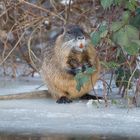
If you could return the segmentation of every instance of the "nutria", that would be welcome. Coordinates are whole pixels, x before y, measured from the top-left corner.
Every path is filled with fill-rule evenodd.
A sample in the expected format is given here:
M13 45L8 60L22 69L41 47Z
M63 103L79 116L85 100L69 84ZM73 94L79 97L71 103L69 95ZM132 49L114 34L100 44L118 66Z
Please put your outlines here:
M90 92L98 79L100 71L100 65L98 57L95 49L93 45L89 43L89 40L85 33L81 27L77 25L65 25L63 33L58 36L53 46L46 47L46 49L42 52L44 53L43 62L41 69L41 75L44 81L48 88L48 90L55 99L57 99L57 103L69 103L73 101L71 100L82 96ZM91 76L90 80L82 87L80 91L77 90L76 87L77 84L75 79L76 71L76 70L80 68L84 71L84 66L86 65L89 67L95 66L95 70Z
M0 100L22 99L29 98L37 98L49 96L45 95L50 92L52 96L57 99L57 103L69 103L73 101L71 99L82 97L82 99L92 99L90 98L96 99L96 97L94 96L87 96L87 93L92 89L96 82L98 78L100 71L100 67L99 60L94 47L89 42L87 37L81 27L80 27L76 25L68 25L58 33L57 36L48 43L46 48L42 52L43 57L42 63L43 64L39 64L39 68L41 69L41 73L42 77L47 85L49 91L39 91L32 93L28 93L9 95L2 95L0 96ZM76 83L77 85L75 78L76 72L80 67L84 73L85 66L92 67L93 65L96 69L96 70L91 76L91 80L84 85L81 89L80 92L76 89Z

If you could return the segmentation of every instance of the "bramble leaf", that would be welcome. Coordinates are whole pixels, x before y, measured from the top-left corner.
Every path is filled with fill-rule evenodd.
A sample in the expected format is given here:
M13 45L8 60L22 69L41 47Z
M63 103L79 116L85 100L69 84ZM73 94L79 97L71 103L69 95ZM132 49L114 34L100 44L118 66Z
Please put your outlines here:
M112 61L108 62L103 62L102 60L101 64L108 69L115 68L119 67L120 65L117 63Z
M140 46L135 43L132 42L132 43L127 46L124 47L125 51L130 55L134 55L138 54L140 47Z
M91 33L91 40L92 42L95 46L102 40L100 39L106 36L108 32L107 27L107 25L105 25L101 24L98 30L98 31Z
M131 11L135 11L135 10L137 7L138 6L136 0L130 0L126 2L126 8L127 8Z
M79 92L84 85L85 84L90 80L90 76L92 75L95 70L95 68L93 67L87 67L85 71L83 72L78 72L75 77L76 83L77 83L76 88Z
M99 28L99 32L102 33L107 30L107 25L103 24L101 24Z
M130 18L130 24L135 27L139 29L140 29L140 8L137 8L135 12L136 14L136 15Z
M128 22L128 21L130 17L130 12L129 11L125 11L122 16L122 20L126 22Z
M111 26L111 31L115 32L119 30L120 29L122 29L120 28L124 25L123 24L122 22L113 22Z
M114 105L118 104L117 100L113 99L111 100L111 104L115 104Z
M86 74L93 74L93 73L96 69L93 67L89 67L87 68L86 69Z
M107 36L108 32L108 30L106 30L100 34L100 37L103 38Z
M92 43L95 45L96 45L100 42L101 38L100 37L100 33L98 32L94 32L93 34L92 32L91 39Z
M114 0L114 4L118 6L119 5L122 3L122 0Z
M129 38L128 40L127 31L126 33L123 27L122 29L121 29L117 32L113 34L113 38L112 38L114 42L122 47L127 46L129 43Z
M123 28L125 29L125 33L126 31L129 39L130 40L134 39L139 40L139 30L138 32L137 28L134 28L136 27L129 25L127 25Z
M113 4L114 0L101 0L101 4L104 9L111 8L109 7Z
M82 86L89 81L89 76L86 75L82 73L78 73L77 75L76 73L75 79L77 83L76 88L79 92L80 91Z
M130 25L126 25L118 31L113 34L113 36L112 40L117 44L124 48L127 53L133 55L137 54L138 50L138 46L137 43L134 43L133 40L139 40L139 31L137 30L138 29Z
M132 40L132 42L137 43L135 44L139 45L139 49L140 47L140 40Z

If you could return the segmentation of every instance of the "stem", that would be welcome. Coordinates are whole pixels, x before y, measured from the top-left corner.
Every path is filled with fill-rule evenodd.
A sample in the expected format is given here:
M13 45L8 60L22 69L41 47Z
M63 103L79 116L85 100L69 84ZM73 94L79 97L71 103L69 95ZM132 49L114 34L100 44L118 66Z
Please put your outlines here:
M8 54L3 60L0 64L1 65L5 62L12 53L16 48L20 42L23 37L25 33L26 32L24 32L19 39L15 45Z
M126 93L128 93L129 87L132 79L137 69L137 68L136 66L130 77L128 81L128 84L126 89Z

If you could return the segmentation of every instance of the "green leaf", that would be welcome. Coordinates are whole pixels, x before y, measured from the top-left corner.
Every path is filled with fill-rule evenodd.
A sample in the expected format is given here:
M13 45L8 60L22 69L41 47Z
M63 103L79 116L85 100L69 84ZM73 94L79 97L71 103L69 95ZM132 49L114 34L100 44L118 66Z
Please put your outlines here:
M105 37L105 34L106 36L108 32L107 29L107 25L103 24L101 24L98 30L99 31L97 31L93 33L91 33L91 40L94 45L96 45L101 41L101 37Z
M108 62L103 62L102 60L101 64L108 69L114 68L112 69L119 67L120 65L119 64L112 61Z
M80 72L76 74L75 79L77 84L76 87L77 90L80 91L82 86L81 81L83 75L82 72Z
M136 14L140 14L140 8L139 6L136 10Z
M111 31L115 32L119 30L120 29L122 29L120 28L124 25L123 24L122 22L113 22L111 26Z
M93 102L93 106L94 105L98 108L99 108L99 104L95 99Z
M123 30L121 30L119 35L121 36L118 36L118 44L123 47L129 44L129 40L127 34L127 32Z
M100 37L103 38L107 36L108 32L108 30L106 30L100 34Z
M125 11L123 14L122 19L123 21L128 22L128 21L130 17L130 12L129 11Z
M124 47L125 51L130 55L134 55L138 54L140 47L140 46L135 43L132 42L132 43L127 46Z
M132 40L138 40L139 38L139 31L137 30L138 29L130 25L126 25L126 26L122 28L117 32L114 33L113 36L112 40L117 44L121 46L122 47L130 46L128 45L131 44Z
M96 45L100 42L101 38L100 37L100 33L98 32L94 32L93 34L92 32L91 39L92 43L95 45Z
M114 4L116 5L120 5L122 2L122 0L114 0Z
M90 75L94 73L96 69L93 67L90 67L86 68L86 74L90 74Z
M78 80L81 79L83 75L83 74L84 73L80 72L76 74L75 79L76 81L80 81Z
M75 77L76 83L77 83L76 88L79 92L84 85L85 84L89 81L90 77L90 75L92 75L95 70L95 67L86 67L86 68L85 72L78 72Z
M137 3L136 0L130 0L126 2L126 8L127 8L131 11L135 11L136 7L137 7Z
M138 31L136 27L135 29L135 27L130 25L126 25L125 28L125 33L126 31L129 39L130 40L134 39L139 40L139 31Z
M81 73L76 74L75 79L77 84L76 87L77 90L80 91L82 86L89 81L89 76L84 74L80 72Z
M113 40L114 42L122 47L127 46L129 44L129 40L127 35L127 31L126 33L124 29L122 29L117 32L113 34Z
M117 100L113 99L112 98L111 103L115 105L118 104Z
M89 76L85 75L83 75L83 76L80 81L80 82L82 86L89 81Z
M140 8L137 8L136 11L136 16L131 17L130 22L131 25L139 29L140 29Z
M138 44L140 48L140 40L132 40L132 42L137 44L137 46Z
M101 4L104 9L111 8L109 7L113 4L114 0L101 0Z
M130 19L130 24L135 27L139 29L140 29L140 14L138 15L137 16Z
M135 6L137 7L138 5L137 0L131 0L131 3Z
M107 25L103 24L101 24L99 28L99 32L102 33L107 30Z
M108 37L107 39L107 43L112 46L115 46L114 42L110 39Z
M81 87L81 86L79 82L77 82L76 88L80 93Z

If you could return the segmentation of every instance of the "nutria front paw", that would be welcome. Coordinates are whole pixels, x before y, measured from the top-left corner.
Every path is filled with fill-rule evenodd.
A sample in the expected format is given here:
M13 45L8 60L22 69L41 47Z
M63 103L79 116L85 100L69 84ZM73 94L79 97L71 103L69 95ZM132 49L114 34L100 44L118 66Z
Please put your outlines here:
M56 103L61 104L71 103L73 101L64 96L60 97L56 102Z
M81 97L79 98L82 100L91 100L91 99L95 100L99 99L103 99L103 97L97 97L94 95L86 94Z

